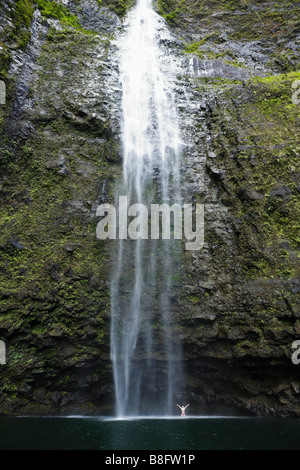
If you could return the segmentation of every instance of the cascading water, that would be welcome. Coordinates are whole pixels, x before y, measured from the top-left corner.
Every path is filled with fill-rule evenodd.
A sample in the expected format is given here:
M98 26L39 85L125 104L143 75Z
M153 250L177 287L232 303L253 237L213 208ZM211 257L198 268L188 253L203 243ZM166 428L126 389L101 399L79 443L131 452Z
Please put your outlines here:
M176 411L176 394L182 385L180 333L176 311L176 306L172 304L175 289L180 287L181 243L173 240L126 240L124 233L117 245L117 259L111 286L111 354L113 366L116 398L116 413L119 417L132 415L171 414ZM128 196L128 205L141 203L147 207L154 203L161 204L181 203L180 184L180 162L181 144L174 92L177 69L176 60L169 54L163 44L171 37L163 19L152 10L151 0L138 0L137 5L128 16L125 32L118 41L120 56L120 78L122 89L122 105L123 180L116 190L116 195Z

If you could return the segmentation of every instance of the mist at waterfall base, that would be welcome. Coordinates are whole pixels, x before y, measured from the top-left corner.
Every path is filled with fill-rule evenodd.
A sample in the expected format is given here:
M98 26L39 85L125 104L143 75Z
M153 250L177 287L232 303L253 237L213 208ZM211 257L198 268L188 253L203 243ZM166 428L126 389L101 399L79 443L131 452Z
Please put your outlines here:
M201 458L197 451L210 450L300 450L299 431L300 424L298 419L250 418L218 418L204 417L200 419L191 417L166 419L151 418L131 419L113 419L90 417L75 417L65 418L57 417L22 418L0 417L0 450L102 450L104 458L113 455L111 451L117 451L115 455L122 455L122 451L132 451L124 455L139 456L138 451L177 451L178 455L186 454L188 450L196 455L195 464L201 465Z

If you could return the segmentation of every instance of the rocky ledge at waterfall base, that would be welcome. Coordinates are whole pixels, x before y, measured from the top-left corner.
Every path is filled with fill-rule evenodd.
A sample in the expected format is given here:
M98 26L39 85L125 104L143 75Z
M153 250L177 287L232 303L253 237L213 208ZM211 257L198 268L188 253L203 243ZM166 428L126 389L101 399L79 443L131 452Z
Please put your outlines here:
M177 79L177 99L185 145L182 170L184 177L183 192L187 200L205 204L205 247L199 252L185 252L182 259L183 272L172 299L174 326L182 340L186 375L180 399L189 401L194 414L241 414L276 416L300 416L300 367L292 363L292 342L300 339L299 282L299 106L292 101L293 85L299 79L299 47L300 43L299 2L270 2L236 0L231 2L158 0L155 9L165 17L173 36L161 39L165 51L174 50L182 64L182 72ZM99 203L112 201L115 181L122 176L119 111L120 91L114 38L122 29L123 16L132 3L125 0L78 0L59 2L47 0L5 0L0 6L0 79L7 84L7 104L0 106L0 338L7 347L7 364L0 366L0 414L113 414L113 382L110 357L110 300L111 244L96 240L96 209ZM165 386L163 352L158 351L158 368Z

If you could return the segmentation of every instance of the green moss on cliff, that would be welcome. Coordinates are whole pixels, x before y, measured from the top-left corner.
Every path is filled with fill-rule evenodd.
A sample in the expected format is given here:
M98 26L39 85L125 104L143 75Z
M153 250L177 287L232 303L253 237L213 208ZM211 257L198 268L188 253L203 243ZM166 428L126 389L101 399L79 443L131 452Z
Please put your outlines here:
M239 223L239 242L245 249L245 273L251 277L282 278L296 279L299 275L299 259L297 253L300 241L299 236L300 205L299 196L299 159L300 149L298 137L299 119L299 106L292 102L292 84L300 77L300 73L294 73L252 79L244 86L243 93L248 99L238 104L237 99L239 91L232 89L223 95L234 104L214 113L213 120L218 127L222 121L223 132L220 138L220 148L227 157L224 162L228 176L223 183L228 194L232 194Z
M58 19L64 23L65 23L76 28L80 27L79 22L77 16L71 13L68 8L58 3L54 0L35 0L43 16L50 18ZM135 0L96 0L99 7L103 6L107 6L121 17L125 15L129 8L131 8L135 2ZM78 6L80 9L80 1L77 1Z
M187 0L180 0L179 2L175 2L172 0L157 0L158 10L161 15L167 20L169 24L174 25L178 23L178 18L179 14L185 11L186 1Z
M18 0L16 3L13 21L15 29L13 34L14 38L17 42L17 48L24 48L28 43L31 37L30 28L33 15L34 8L33 4L35 3L31 0Z
M191 54L196 55L199 59L204 60L209 59L207 60L222 59L224 63L231 65L235 67L240 67L247 68L245 64L237 60L237 55L229 50L217 52L210 47L205 48L201 47L208 42L211 36L211 34L199 41L185 44L184 52L187 54Z
M0 57L0 80L5 80L7 77L8 70L10 61L10 51L8 47L4 44L0 42L0 50L1 48Z
M56 3L55 1L47 0L35 0L41 12L41 14L47 18L51 18L60 20L63 23L76 28L80 28L80 24L78 18L73 14L65 7L61 4Z
M1 32L0 51L0 79L4 79L6 78L10 60L10 51L9 44L13 43L14 49L24 49L30 40L31 35L30 28L34 10L34 0L17 0L14 4L10 5L11 9L11 23L4 26Z
M135 4L136 0L103 0L103 5L106 5L121 17L123 17L131 7Z
M189 52L193 52L203 58L203 54L210 53L212 58L214 53L218 54L225 51L216 50L215 45L225 44L228 40L234 43L240 42L244 45L253 41L263 41L270 49L269 66L287 72L299 69L299 55L294 47L290 44L289 40L296 37L299 32L300 11L297 3L284 0L279 4L272 1L261 2L260 0L249 1L245 0L222 1L208 0L199 0L195 2L191 0L157 0L157 10L167 19L169 23L188 43ZM231 43L231 53L236 53L236 47Z
M0 338L6 340L8 360L4 369L5 383L0 378L1 411L29 406L32 412L43 410L53 411L58 405L76 402L75 395L79 393L85 402L93 400L93 405L102 404L101 391L111 380L108 322L109 306L109 291L107 283L109 266L109 256L103 243L96 240L96 225L95 210L105 180L108 187L112 177L112 161L117 153L118 143L110 136L109 121L105 119L96 121L80 104L85 99L86 57L94 57L94 48L105 62L108 53L107 40L85 34L77 29L66 27L63 32L53 30L38 60L38 74L33 85L38 105L33 109L35 134L25 140L5 138L2 151L0 214L0 269L1 275L0 298ZM56 71L58 62L63 73L59 79L61 94L57 101L58 80ZM101 108L102 96L99 90L98 113L106 114ZM93 70L97 77L101 73L96 62ZM81 96L73 99L73 90ZM84 398L88 387L90 391L88 397ZM28 394L32 396L28 406Z

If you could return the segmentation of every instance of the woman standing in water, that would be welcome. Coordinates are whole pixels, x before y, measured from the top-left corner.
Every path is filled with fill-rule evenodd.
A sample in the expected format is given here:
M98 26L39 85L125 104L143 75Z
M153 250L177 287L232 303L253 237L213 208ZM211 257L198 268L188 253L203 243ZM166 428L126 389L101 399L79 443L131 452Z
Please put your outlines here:
M181 411L181 416L185 416L185 412L186 408L190 405L189 404L185 406L181 406L177 404L178 408L179 407Z

